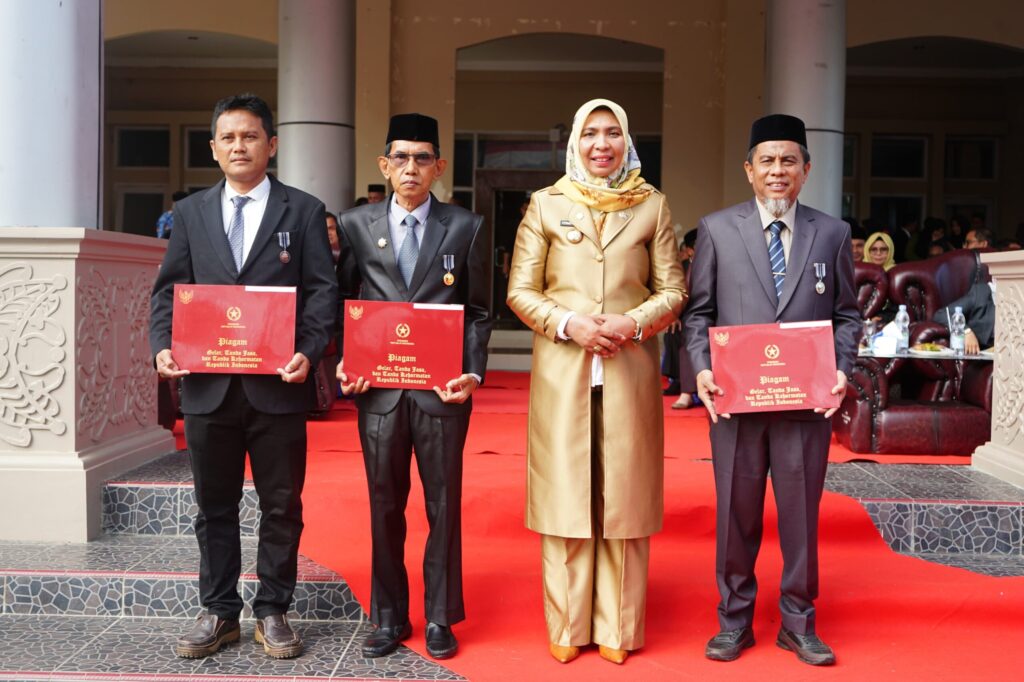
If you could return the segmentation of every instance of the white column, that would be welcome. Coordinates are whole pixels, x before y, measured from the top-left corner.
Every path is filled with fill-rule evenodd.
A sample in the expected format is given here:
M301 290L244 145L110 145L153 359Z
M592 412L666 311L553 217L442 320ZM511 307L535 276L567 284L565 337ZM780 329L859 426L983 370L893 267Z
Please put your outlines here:
M811 1L807 0L768 0L766 7L766 47L765 113L784 113L800 117L806 123L812 167L810 176L800 195L800 201L834 216L841 215L843 138L846 77L846 0Z
M99 226L101 187L102 75L102 0L11 0L0 3L0 97L4 120L0 127L0 226L69 226L95 228Z
M991 426L991 439L973 453L972 467L1024 488L1024 369L1024 253L1016 251L984 254L980 258L987 265L995 283L996 329Z
M278 97L279 176L282 181L309 192L323 201L329 211L337 211L350 207L354 196L355 0L279 0Z

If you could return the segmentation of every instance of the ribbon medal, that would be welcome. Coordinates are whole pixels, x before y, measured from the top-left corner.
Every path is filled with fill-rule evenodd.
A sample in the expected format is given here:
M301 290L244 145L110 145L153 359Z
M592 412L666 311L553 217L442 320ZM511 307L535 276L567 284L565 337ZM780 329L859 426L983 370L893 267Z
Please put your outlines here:
M817 279L817 283L815 285L815 291L820 295L824 295L826 287L825 288L824 279L826 275L826 265L822 262L815 262L814 264L815 275Z
M443 254L443 266L447 273L443 276L443 281L446 286L451 286L455 283L455 278L452 272L454 265L454 254Z
M276 234L280 246L282 250L279 255L279 259L282 263L286 264L290 262L291 258L290 254L287 249L290 245L290 232L280 232Z

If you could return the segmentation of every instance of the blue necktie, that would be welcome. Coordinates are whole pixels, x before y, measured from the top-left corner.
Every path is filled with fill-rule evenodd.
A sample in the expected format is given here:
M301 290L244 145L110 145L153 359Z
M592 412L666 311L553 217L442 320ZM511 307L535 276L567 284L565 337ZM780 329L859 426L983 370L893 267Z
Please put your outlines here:
M407 227L407 234L404 240L398 255L398 264L399 270L408 289L415 269L419 251L418 241L415 230L418 220L412 214L408 214L402 223Z
M244 226L243 208L248 201L250 201L250 197L240 195L232 198L231 200L235 208L228 231L228 240L236 266L236 270L240 272L243 262Z
M768 248L771 268L777 296L780 300L784 283L786 271L786 266L784 249L780 237L781 230L785 227L785 223L781 221L774 221L768 226L771 236Z

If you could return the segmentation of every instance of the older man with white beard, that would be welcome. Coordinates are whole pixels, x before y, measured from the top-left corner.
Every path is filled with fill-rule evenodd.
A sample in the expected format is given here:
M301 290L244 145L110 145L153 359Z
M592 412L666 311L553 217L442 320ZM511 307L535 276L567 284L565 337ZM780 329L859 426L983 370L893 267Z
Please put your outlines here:
M791 115L771 115L754 121L745 168L756 198L705 217L699 225L695 257L690 269L690 300L684 316L686 348L696 375L698 394L708 408L717 500L716 576L721 599L718 609L721 631L706 645L707 658L731 662L754 643L752 624L757 587L754 568L761 542L766 479L770 470L778 511L780 542L784 563L781 585L779 647L794 651L801 661L814 665L833 665L834 653L816 634L814 601L818 593L817 531L819 506L826 470L833 408L717 415L712 396L722 394L711 371L708 327L830 319L833 325L837 373L832 394L845 392L846 374L853 368L861 322L856 306L849 225L796 201L811 168L804 123Z

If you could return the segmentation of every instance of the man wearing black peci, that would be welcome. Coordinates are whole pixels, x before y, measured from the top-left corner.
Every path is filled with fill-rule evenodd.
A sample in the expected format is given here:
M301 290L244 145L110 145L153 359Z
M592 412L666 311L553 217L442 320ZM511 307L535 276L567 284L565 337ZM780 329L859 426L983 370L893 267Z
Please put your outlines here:
M371 387L366 378L344 372L344 351L336 372L346 395L356 393L358 425L370 493L372 544L372 578L370 619L377 627L366 639L361 650L366 657L385 656L411 635L408 579L404 563L405 509L410 488L410 464L414 448L424 493L430 530L424 554L426 637L427 652L437 659L454 656L458 645L450 626L464 619L461 559L461 498L462 460L472 404L470 396L483 380L491 323L488 311L489 283L486 278L486 248L481 217L435 198L429 188L445 169L446 161L440 157L437 121L421 114L404 114L391 117L384 154L378 158L380 170L396 190L386 201L357 207L340 215L341 247L339 282L340 298L465 305L461 375L432 390L402 390Z
M818 513L825 477L834 408L718 415L712 397L721 394L710 364L709 327L716 326L831 320L833 327L837 375L821 378L832 384L832 395L842 395L855 360L861 322L856 305L849 225L796 201L811 169L805 125L799 118L775 113L753 122L745 167L755 198L711 214L701 219L690 277L690 302L684 314L686 346L696 377L698 394L708 410L716 493L716 577L721 599L718 608L720 632L710 639L704 653L711 660L732 661L755 642L752 628L758 585L754 570L762 539L766 482L770 471L778 513L779 538L783 559L779 606L781 626L775 643L810 665L833 665L834 651L817 636L815 601L818 595Z
M211 150L226 177L208 190L190 196L175 205L174 228L151 298L150 343L160 377L182 379L182 406L198 507L195 529L200 551L199 586L204 610L188 633L178 640L174 651L183 658L202 658L239 639L238 617L243 605L237 589L241 565L238 506L242 493L245 459L248 452L261 511L257 568L260 584L252 606L257 621L255 638L273 658L290 658L301 654L304 645L286 619L296 583L299 538L303 527L301 498L306 466L306 412L313 407L314 387L309 379L334 328L337 305L336 281L324 224L325 206L316 198L281 183L265 171L278 146L268 105L255 95L244 94L219 100L213 114ZM276 375L192 374L178 366L170 350L174 285L181 283L297 287L295 355Z

